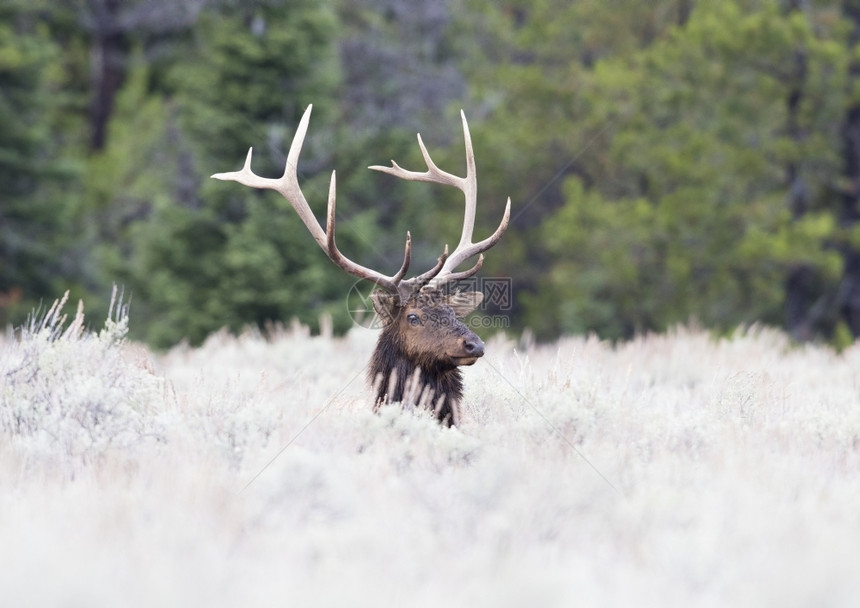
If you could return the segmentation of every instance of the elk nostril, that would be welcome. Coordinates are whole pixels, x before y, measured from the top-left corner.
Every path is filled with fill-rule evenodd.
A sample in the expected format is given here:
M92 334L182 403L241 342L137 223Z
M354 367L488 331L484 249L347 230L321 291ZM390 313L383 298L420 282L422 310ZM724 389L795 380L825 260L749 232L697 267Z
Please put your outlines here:
M484 345L482 341L478 340L466 340L463 345L463 349L468 355L478 357L483 356L484 352Z

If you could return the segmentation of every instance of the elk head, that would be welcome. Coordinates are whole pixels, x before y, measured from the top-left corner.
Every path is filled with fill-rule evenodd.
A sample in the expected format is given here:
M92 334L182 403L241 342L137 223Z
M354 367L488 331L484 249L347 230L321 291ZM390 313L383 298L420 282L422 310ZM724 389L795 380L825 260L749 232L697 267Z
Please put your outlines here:
M336 195L336 177L333 171L330 183L326 227L324 232L313 214L298 184L297 163L308 127L312 106L308 106L300 122L288 154L284 175L277 179L259 177L251 170L252 148L248 153L242 171L213 174L212 178L234 181L249 187L276 190L291 204L317 243L333 262L351 275L373 282L378 287L370 297L375 309L384 326L371 360L368 374L377 391L376 404L414 399L434 411L439 421L453 426L459 423L463 381L457 366L474 364L484 351L483 342L460 319L474 310L482 300L481 292L446 293L445 288L460 279L474 276L482 266L484 253L498 242L508 225L510 213L510 198L507 203L501 223L492 235L476 243L472 241L476 209L477 189L475 161L467 120L461 110L461 116L465 141L467 170L464 178L440 170L432 160L419 134L418 142L427 167L425 172L407 171L393 162L390 167L372 165L370 169L387 173L405 180L431 182L455 187L463 192L465 199L465 212L460 242L450 255L447 244L433 268L406 280L411 258L411 235L407 231L403 261L396 273L388 276L347 259L337 248L335 235ZM458 271L458 266L477 255L477 262L466 270Z

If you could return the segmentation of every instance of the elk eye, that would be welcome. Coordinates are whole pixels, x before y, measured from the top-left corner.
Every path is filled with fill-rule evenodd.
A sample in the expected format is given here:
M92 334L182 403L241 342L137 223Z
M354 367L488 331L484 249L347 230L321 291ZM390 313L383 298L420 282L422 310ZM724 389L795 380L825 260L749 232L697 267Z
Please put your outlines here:
M420 325L421 321L418 315L414 313L410 313L407 317L407 321L408 321L410 325L415 326Z

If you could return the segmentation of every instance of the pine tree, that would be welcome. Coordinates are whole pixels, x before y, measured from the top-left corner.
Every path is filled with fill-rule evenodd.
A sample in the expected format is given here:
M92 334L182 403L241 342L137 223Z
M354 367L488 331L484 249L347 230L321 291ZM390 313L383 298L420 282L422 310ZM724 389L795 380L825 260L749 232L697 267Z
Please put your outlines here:
M77 261L67 255L72 235L67 229L75 207L61 189L74 175L74 167L63 162L54 140L53 121L60 100L55 89L57 75L52 70L60 52L33 14L11 4L0 7L0 324L19 323L33 306L68 286L78 273Z

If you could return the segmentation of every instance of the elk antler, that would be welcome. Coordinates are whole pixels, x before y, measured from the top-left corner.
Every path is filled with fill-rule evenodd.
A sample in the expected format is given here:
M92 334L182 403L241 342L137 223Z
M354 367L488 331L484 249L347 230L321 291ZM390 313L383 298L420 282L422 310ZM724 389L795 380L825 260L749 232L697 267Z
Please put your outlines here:
M252 148L248 153L242 170L237 172L217 173L210 177L221 180L234 181L252 188L276 190L285 198L295 210L317 243L334 263L350 274L371 281L387 291L400 295L402 300L406 294L400 286L409 266L411 254L411 235L407 233L403 263L396 274L389 276L355 263L340 252L335 243L336 173L332 172L329 191L326 228L324 232L310 208L298 184L297 171L298 160L307 130L313 105L309 105L301 119L289 151L283 176L277 179L264 178L257 175L251 170ZM446 252L437 265L441 268L444 259L447 255L447 247Z
M483 254L498 242L508 226L510 213L511 201L508 197L502 221L494 233L487 238L477 243L472 242L477 200L477 181L474 154L468 125L464 112L461 110L466 152L466 177L462 178L440 170L432 160L419 134L417 138L427 168L427 172L416 172L403 169L392 159L392 167L373 165L370 169L390 174L405 180L429 182L452 186L462 191L465 196L465 209L463 226L460 241L453 253L443 256L435 267L423 274L403 282L415 288L431 282L433 286L439 287L456 280L472 276L481 268L483 261ZM480 255L474 266L467 270L459 272L453 272L460 264L475 255Z
M474 154L465 116L461 110L467 157L467 176L462 178L439 170L430 157L419 134L417 138L429 171L420 173L404 170L392 160L392 167L372 166L371 169L385 172L407 180L433 182L453 186L464 192L466 199L463 229L460 241L454 252L449 257L447 245L433 268L418 276L404 280L411 258L411 234L407 232L403 263L394 275L388 276L352 261L340 252L335 242L336 188L336 173L332 172L328 200L326 230L322 229L310 208L298 184L297 165L308 126L312 108L310 104L301 119L289 151L283 176L277 179L259 177L251 170L252 148L248 153L243 168L239 171L213 174L211 178L237 182L248 187L274 190L281 194L295 210L317 243L334 263L351 275L369 280L389 292L398 296L402 304L418 289L433 281L434 286L440 287L452 281L474 275L483 264L483 253L498 242L508 225L510 212L510 197L501 223L491 236L477 243L472 242L476 207L477 187ZM462 262L480 253L476 264L467 271L453 272Z

